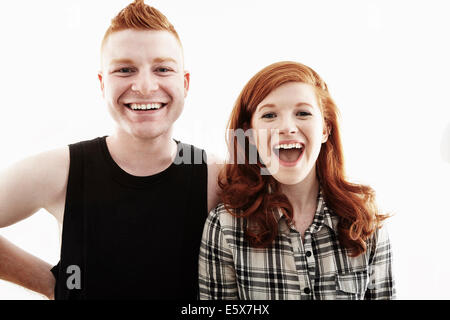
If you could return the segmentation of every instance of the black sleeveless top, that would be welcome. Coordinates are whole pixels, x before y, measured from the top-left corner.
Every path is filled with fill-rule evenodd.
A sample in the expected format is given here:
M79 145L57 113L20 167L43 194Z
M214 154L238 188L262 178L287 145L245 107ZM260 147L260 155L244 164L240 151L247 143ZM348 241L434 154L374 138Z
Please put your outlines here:
M177 141L178 148L177 157L170 167L155 175L144 177L133 176L125 172L113 161L106 144L106 136L70 145L70 166L66 197L60 261L52 270L56 278L55 299L196 299L198 295L198 256L203 227L207 214L207 169L205 151Z

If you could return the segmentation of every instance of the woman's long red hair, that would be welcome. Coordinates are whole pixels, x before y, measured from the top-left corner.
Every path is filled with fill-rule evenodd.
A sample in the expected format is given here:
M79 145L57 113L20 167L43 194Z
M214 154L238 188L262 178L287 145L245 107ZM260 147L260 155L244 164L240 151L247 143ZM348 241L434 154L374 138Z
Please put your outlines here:
M339 112L328 91L327 85L314 70L300 63L286 61L273 64L260 71L245 85L236 102L228 123L227 143L229 150L230 158L219 176L219 185L221 189L221 199L230 214L246 219L246 238L253 247L269 247L277 235L278 225L273 213L279 208L291 223L293 215L293 208L286 196L280 190L279 184L271 175L262 175L261 170L264 166L258 159L256 164L249 159L253 146L247 136L243 141L235 134L238 129L246 130L250 128L251 118L258 105L271 91L287 82L302 82L314 86L324 120L329 129L330 134L327 141L322 146L316 164L316 171L327 206L339 217L338 234L341 245L349 250L350 256L357 256L366 251L366 241L388 216L378 213L374 191L371 187L352 183L346 180L345 175L343 153L338 122Z

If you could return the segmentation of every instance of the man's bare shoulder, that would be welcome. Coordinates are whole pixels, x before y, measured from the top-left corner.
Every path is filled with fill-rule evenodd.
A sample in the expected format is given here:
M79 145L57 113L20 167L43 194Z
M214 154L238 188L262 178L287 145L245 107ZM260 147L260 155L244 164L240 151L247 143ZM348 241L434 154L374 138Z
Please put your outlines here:
M33 184L45 186L47 188L52 188L58 185L64 184L64 176L68 174L70 162L69 146L62 147L36 154L26 158L13 165L8 171L13 171L9 173L17 174L19 179L24 174L28 174L28 179L33 180Z
M44 208L51 213L59 220L62 216L58 217L61 213L61 205L64 206L65 197L70 161L69 147L66 146L33 155L17 162L4 170L0 174L0 227L10 225L28 217L40 209Z

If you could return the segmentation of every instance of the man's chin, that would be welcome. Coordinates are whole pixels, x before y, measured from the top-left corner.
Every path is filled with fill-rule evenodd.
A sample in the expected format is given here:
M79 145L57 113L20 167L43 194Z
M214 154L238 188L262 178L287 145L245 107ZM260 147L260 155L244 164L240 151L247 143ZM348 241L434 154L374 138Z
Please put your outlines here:
M146 140L150 141L160 139L171 139L172 130L172 126L168 128L132 128L132 130L130 130L129 134L136 139L141 140Z

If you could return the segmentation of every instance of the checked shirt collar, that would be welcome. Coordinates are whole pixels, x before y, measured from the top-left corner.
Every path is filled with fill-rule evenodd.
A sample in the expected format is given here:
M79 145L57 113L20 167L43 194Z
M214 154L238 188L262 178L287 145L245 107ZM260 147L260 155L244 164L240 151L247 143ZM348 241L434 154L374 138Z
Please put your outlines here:
M331 231L332 230L336 235L338 230L338 223L339 219L326 205L322 191L321 187L318 194L316 210L313 221L309 229L312 234L317 233L324 226L328 227ZM288 222L287 224L286 218L283 214L279 208L278 211L275 215L279 223L281 232L289 232ZM282 220L285 222L280 224L280 220Z

